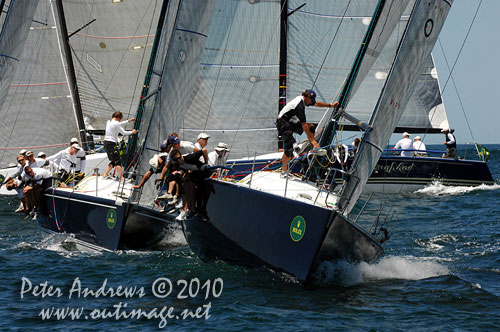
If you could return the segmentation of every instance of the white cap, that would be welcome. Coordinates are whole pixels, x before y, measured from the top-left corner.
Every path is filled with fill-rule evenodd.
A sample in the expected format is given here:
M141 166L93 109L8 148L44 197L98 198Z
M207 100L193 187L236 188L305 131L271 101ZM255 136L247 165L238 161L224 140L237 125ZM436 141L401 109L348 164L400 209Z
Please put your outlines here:
M27 157L32 156L33 156L33 152L31 151L27 151L26 154Z
M156 167L157 169L159 164L158 159L158 155L155 154L149 161L149 163L152 167L156 169Z
M25 155L27 151L26 149L22 149L21 151L20 149L19 155Z
M77 138L76 137L72 137L74 138L71 138L70 143L78 143L79 142Z
M38 157L40 157L46 155L44 152L39 152L37 156Z
M205 133L200 133L197 138L198 140L201 139L206 139L210 138L210 135L209 135Z
M404 136L402 137L409 136L411 135L407 132L405 132L401 135Z
M228 144L222 143L224 142L219 142L217 146L214 149L217 151L225 151L229 152L230 150L227 145Z
M77 149L81 149L81 147L76 143L72 144L71 147L73 147Z
M421 140L421 137L419 136L417 136L413 139L416 140Z

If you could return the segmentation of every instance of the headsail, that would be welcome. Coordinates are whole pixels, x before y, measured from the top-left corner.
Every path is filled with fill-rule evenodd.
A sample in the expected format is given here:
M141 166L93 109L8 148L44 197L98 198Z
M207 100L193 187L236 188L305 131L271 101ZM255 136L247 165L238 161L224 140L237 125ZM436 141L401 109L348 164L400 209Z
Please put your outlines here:
M449 0L439 0L425 1L417 0L413 10L395 60L375 110L370 120L371 131L364 133L360 148L353 163L351 176L341 189L339 207L345 213L349 213L355 204L376 164L384 147L397 124L423 70L425 62L432 50L453 1Z
M14 160L20 148L38 146L44 146L43 151L48 155L56 152L62 148L59 144L67 144L71 138L78 135L69 91L62 63L58 41L57 31L50 1L39 1L34 17L30 24L28 36L20 61L6 99L0 110L0 147L0 167L5 167Z
M0 7L0 13L5 16L0 35L0 107L4 103L10 85L13 79L16 70L16 66L20 60L28 34L33 17L38 4L38 0L11 0L9 4L6 13L1 13L4 9Z
M209 31L214 1L201 0L179 1L169 1L164 25L162 29L158 47L158 52L153 65L149 93L157 93L147 100L142 117L139 140L141 145L139 149L140 154L139 173L143 174L150 168L149 161L152 156L158 152L159 146L169 133L179 130L189 103L194 85L200 74L199 63ZM156 192L153 180L145 183L140 203L149 204L154 199Z

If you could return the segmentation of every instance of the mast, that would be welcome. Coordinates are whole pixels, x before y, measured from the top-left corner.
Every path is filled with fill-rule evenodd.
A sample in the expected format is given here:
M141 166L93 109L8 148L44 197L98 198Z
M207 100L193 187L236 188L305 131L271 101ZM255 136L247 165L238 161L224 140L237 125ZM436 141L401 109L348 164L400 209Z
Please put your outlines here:
M287 74L287 28L288 6L288 0L280 0L281 15L280 16L280 49L279 72L279 93L278 114L286 104L286 86L287 82L286 78ZM281 148L283 145L283 141L280 135L278 139L278 148Z
M162 6L156 31L148 67L146 74L144 83L136 115L136 120L134 125L134 129L138 130L140 126L141 121L144 108L145 97L147 97L149 90L150 83L153 72L154 65L157 53L159 43L169 2L169 0L163 0ZM136 149L137 141L137 136L135 135L129 138L129 143L127 149L127 154L125 160L125 166L132 162L132 158Z
M87 147L87 141L84 121L80 98L77 84L71 49L69 44L69 40L62 0L56 0L56 5L58 16L59 24L61 31L61 38L64 48L67 66L68 68L68 82L70 87L77 125L79 132L80 140L83 147Z

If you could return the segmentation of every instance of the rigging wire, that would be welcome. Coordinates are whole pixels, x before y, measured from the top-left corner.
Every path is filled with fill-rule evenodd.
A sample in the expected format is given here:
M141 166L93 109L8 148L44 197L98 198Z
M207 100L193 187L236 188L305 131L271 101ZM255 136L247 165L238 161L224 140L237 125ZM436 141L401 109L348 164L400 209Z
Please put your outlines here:
M466 114L464 106L457 88L456 83L449 66L448 60L440 40L438 40L444 59L448 69L450 72L449 77L451 80L453 84L462 112L466 121L466 122L468 129L473 141L475 142L475 139L469 123L469 121ZM443 91L444 93L444 89L443 87Z
M329 46L327 52L324 57L320 67L317 73L316 77L313 82L313 89L316 84L316 83L325 63L331 49L339 31L342 24L343 20L346 15L347 11L348 10L352 0L349 0L349 1L342 15L340 22Z

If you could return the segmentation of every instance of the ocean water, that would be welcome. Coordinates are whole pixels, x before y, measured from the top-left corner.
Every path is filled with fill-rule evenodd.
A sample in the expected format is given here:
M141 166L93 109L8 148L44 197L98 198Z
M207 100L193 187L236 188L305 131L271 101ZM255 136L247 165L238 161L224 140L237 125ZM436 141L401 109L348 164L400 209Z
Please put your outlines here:
M290 276L265 269L249 269L220 263L204 264L186 246L181 232L168 241L181 245L173 250L158 252L82 252L68 239L42 237L35 223L13 212L18 204L15 197L0 197L0 327L2 331L319 331L499 331L500 320L500 145L487 146L491 153L489 166L497 185L474 188L447 188L438 183L414 193L394 195L373 195L360 222L373 220L381 205L388 214L394 213L393 233L385 245L386 255L373 264L350 264L345 262L321 265L322 282L313 289L305 289Z

